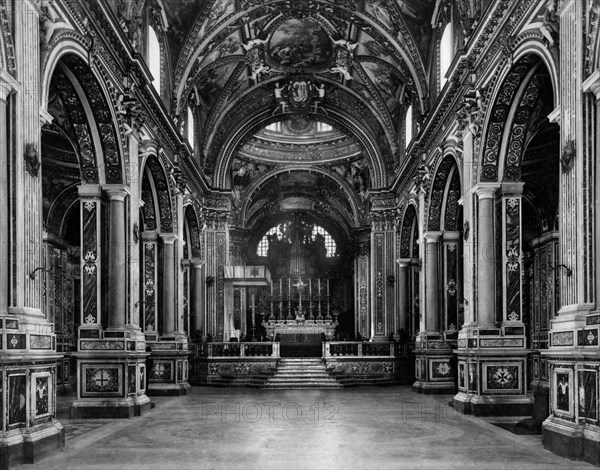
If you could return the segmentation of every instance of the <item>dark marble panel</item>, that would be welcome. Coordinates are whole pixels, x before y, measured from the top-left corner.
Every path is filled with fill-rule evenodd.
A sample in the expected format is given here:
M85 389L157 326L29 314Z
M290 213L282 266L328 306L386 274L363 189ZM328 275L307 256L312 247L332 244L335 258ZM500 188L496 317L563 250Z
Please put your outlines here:
M478 373L477 368L477 364L475 363L468 363L468 390L477 392Z
M7 337L7 349L26 349L26 334L8 334Z
M577 332L577 342L578 346L598 346L598 329L589 329L587 330L581 330Z
M100 331L96 329L87 330L85 329L81 329L79 333L80 338L94 338L99 339L100 337Z
M49 377L36 377L36 394L35 398L36 404L36 416L44 415L49 413Z
M597 422L598 418L598 412L597 408L598 400L598 375L597 371L586 370L578 372L578 399L579 417L580 421L586 421Z
M508 365L501 365L499 366L487 366L487 384L486 382L487 389L494 390L514 390L519 388L519 370L518 366Z
M119 392L119 372L117 367L106 367L102 368L85 368L85 391L88 393L115 393Z
M136 393L136 366L134 365L132 366L128 366L128 393Z
M571 393L569 383L569 373L556 373L556 388L555 392L556 396L556 408L561 411L570 412L570 395Z
M13 376L9 376L8 381L8 390L9 394L8 399L8 424L11 425L19 423L25 423L26 419L26 404L27 400L26 389L26 375L15 375Z

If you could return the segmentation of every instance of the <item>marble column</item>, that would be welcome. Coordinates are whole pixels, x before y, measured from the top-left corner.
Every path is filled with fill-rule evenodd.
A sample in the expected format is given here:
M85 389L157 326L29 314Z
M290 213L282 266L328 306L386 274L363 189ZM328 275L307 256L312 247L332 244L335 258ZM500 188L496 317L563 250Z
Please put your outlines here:
M126 253L125 200L129 192L128 188L122 185L106 185L102 188L107 193L109 200L109 236L108 267L108 290L110 294L108 298L108 328L124 329L126 321L126 300L127 294L126 271L127 266Z
M522 243L521 202L524 183L517 182L513 183L503 183L501 189L502 195L501 199L502 221L502 278L503 298L502 321L522 324L522 287L523 270L522 259Z
M354 234L357 254L354 261L355 283L355 311L357 312L355 316L355 335L360 335L363 339L367 339L371 336L370 315L370 286L371 282L370 255L370 229L358 231Z
M460 325L458 316L459 298L459 285L463 283L459 276L459 246L460 233L456 231L445 231L443 234L443 249L442 256L444 269L442 286L443 312L442 330L444 331L446 339L456 341L458 329Z
M496 192L499 186L497 183L481 183L475 186L473 190L478 199L478 219L477 229L478 233L477 244L477 322L479 326L495 326L496 282L496 271L495 226L494 209Z
M425 250L425 287L426 293L424 309L425 309L425 326L424 331L429 332L439 332L440 328L440 323L439 319L440 315L439 268L439 251L442 232L431 232L424 232Z
M506 279L500 270L511 269L510 264L521 257L513 253L520 252L520 245L515 241L520 239L520 233L515 238L515 230L520 231L520 225L515 223L514 212L502 213L502 206L514 205L514 201L501 196L498 203L496 198L500 183L480 183L472 189L477 199L477 239L477 323L473 325L464 325L458 340L457 358L458 378L458 392L453 400L453 406L459 412L478 415L531 415L533 400L527 389L527 365L528 352L524 327L513 323L496 325L496 284L505 285ZM496 237L502 234L502 262L497 264ZM507 196L519 187L519 182L507 187ZM517 290L520 296L520 276L517 277ZM496 219L496 203L500 212Z
M102 208L102 188L96 184L82 184L78 188L81 216L81 233L80 237L81 255L80 269L81 281L80 321L82 328L100 328L102 321L101 317L102 307L101 285L103 268L102 263L102 220L101 216Z
M190 336L194 337L196 330L201 330L204 337L206 334L205 315L204 306L204 292L203 271L204 265L203 261L197 258L193 258L191 261L192 270L192 289L191 300L192 304L191 313L191 321Z
M0 181L3 183L0 192L0 314L7 314L9 282L9 225L8 208L9 206L8 185L3 184L8 181L8 153L9 155L8 140L7 105L7 100L12 88L0 79Z
M409 268L411 259L403 259L401 258L397 260L398 268L398 279L399 301L399 321L398 325L400 329L403 329L408 335L409 315L410 303L409 294Z
M157 260L158 246L157 248L158 235L156 231L146 231L141 233L142 247L142 252L143 274L142 280L143 284L143 305L142 324L144 333L148 340L158 340L158 320L157 315L158 311L157 298Z
M160 234L163 244L163 255L162 259L163 271L162 302L163 328L163 334L170 335L175 334L178 330L175 305L175 243L177 239L176 235L172 234Z

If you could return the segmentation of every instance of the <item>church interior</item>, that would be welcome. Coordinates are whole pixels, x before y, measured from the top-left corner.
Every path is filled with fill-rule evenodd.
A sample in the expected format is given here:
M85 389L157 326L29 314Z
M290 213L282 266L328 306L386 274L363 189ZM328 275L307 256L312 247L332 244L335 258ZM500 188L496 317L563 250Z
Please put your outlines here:
M0 468L481 468L592 468L600 466L600 215L595 207L600 198L600 0L0 0Z

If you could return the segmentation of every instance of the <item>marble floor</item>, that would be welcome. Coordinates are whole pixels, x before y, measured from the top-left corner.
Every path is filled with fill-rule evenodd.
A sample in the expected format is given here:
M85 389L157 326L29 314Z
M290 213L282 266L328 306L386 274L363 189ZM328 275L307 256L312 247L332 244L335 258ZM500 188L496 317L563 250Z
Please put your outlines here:
M65 450L31 465L23 465L22 469L102 470L171 469L401 469L575 469L598 468L581 462L574 462L557 456L543 449L540 436L516 435L492 424L497 418L484 419L460 415L447 405L451 395L425 396L414 393L409 385L335 390L303 390L271 391L194 387L190 395L176 398L152 398L157 406L144 416L128 420L62 421L68 430Z

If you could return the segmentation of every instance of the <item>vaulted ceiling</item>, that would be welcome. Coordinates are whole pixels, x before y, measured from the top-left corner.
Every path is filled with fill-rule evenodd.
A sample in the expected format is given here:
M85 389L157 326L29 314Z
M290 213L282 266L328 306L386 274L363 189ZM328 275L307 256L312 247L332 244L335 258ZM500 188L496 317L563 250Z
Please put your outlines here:
M271 211L328 205L327 214L352 226L361 224L359 213L365 213L365 190L389 186L399 164L403 148L404 114L411 103L416 117L426 112L429 105L429 60L434 10L446 2L428 0L150 0L154 16L159 17L166 40L166 57L169 68L170 103L173 113L185 119L188 107L194 111L196 136L196 155L205 174L214 187L233 190L233 199L242 224L249 224L262 210L267 216L266 199ZM318 121L332 126L338 134L336 143L300 140L296 146L273 136L270 140L264 138L264 128L273 123L301 123ZM252 182L245 178L243 186L233 181L245 165L251 170ZM321 199L314 186L327 183L338 188ZM319 162L309 156L326 153L336 156ZM264 155L281 155L290 151L290 158L268 159ZM261 205L252 206L252 201L262 201Z

